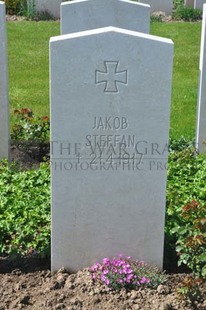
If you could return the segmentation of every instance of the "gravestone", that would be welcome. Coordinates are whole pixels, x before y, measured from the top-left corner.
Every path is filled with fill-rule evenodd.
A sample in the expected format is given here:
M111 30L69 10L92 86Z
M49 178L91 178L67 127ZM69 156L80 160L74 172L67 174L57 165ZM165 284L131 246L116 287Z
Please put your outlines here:
M8 70L7 49L7 45L6 26L5 3L1 1L0 2L0 112L1 110L0 117L0 159L5 158L9 158L9 110L8 89Z
M112 257L120 253L144 260L162 268L163 252L166 185L167 173L166 169L167 159L172 71L173 45L171 40L113 27L108 27L55 37L50 39L51 147L52 191L52 271L64 266L72 271L76 271L106 257Z
M151 7L151 11L153 12L158 11L162 11L167 13L170 14L172 13L173 5L173 0L140 0L141 3L145 3L150 5Z
M71 1L65 2L61 4L61 34L65 34L104 27L109 26L113 26L126 29L131 30L147 33L149 33L150 21L150 9L149 5L141 4L133 1L119 0L79 0L77 1Z
M184 4L187 8L188 7L194 8L194 0L184 0Z
M200 53L199 74L199 90L198 95L197 112L196 133L196 146L200 153L202 153L206 151L206 4L204 4L203 10L202 25L201 42Z
M195 9L199 9L203 10L203 4L206 3L206 0L194 0L194 7Z

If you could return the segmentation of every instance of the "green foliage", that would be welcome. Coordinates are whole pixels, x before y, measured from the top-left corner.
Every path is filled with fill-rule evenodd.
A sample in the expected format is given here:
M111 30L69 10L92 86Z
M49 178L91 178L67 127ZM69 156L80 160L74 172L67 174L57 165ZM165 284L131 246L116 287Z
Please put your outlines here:
M201 286L202 282L200 279L196 278L192 275L188 275L190 276L186 276L182 282L180 284L180 288L179 286L178 291L180 295L191 303L192 308L197 309L196 304L196 302L201 302L204 300L200 288L200 284Z
M174 9L176 9L180 6L183 6L184 4L184 0L173 0L173 5Z
M51 13L46 10L44 11L35 11L35 13L34 14L29 16L31 20L44 21L55 20L55 18Z
M169 158L168 171L167 198L167 232L168 232L177 225L181 226L182 222L182 208L185 204L190 203L193 199L203 203L206 203L206 184L205 180L206 176L206 160L205 156L198 156L194 148L192 146L181 151L171 151Z
M15 117L15 124L12 129L11 135L11 139L20 142L25 141L38 142L42 143L47 142L49 142L50 126L49 117L47 116L41 117L35 116L31 110L27 108L23 108L21 109L17 109L14 111Z
M15 116L15 124L12 129L11 136L12 141L12 145L14 145L21 151L28 154L30 157L35 159L39 161L43 161L48 158L49 148L50 124L48 116L41 117L35 116L31 110L27 108L20 109L16 109L14 112Z
M181 216L182 224L177 224L171 232L177 234L178 238L176 245L176 250L179 254L179 266L183 263L189 267L193 272L194 275L199 278L206 278L206 205L193 201L183 207Z
M184 0L173 0L174 13L173 14L173 19L180 20L189 21L193 21L193 22L201 19L202 17L202 10L196 9L189 7L185 6L184 4Z
M162 16L160 15L151 15L150 19L151 23L160 22L162 22Z
M202 18L202 10L198 9L194 9L190 7L186 7L182 5L179 5L173 15L173 18L177 20L191 21L195 22L193 21L201 20Z
M204 266L206 261L206 247L205 243L206 233L204 220L206 217L206 163L206 159L205 155L198 155L195 149L190 142L187 143L183 138L183 145L189 144L191 146L181 149L181 143L178 145L177 141L173 142L173 146L170 151L168 170L167 199L166 227L165 229L166 235L169 240L171 248L176 246L176 250L179 254L179 265L183 263L187 265L193 272L195 276L206 278L206 271ZM191 201L198 200L197 207L193 207L197 204Z
M27 6L25 11L24 14L28 19L33 19L36 15L36 13L35 0L27 0Z
M9 254L18 254L20 255L35 254L42 256L48 255L50 248L50 178L49 165L46 163L41 164L40 168L36 170L22 171L14 164L8 165L7 161L1 161L0 164L0 242L0 255Z
M12 15L23 15L23 14L25 11L27 7L27 0L5 0L6 8L6 10L7 14Z
M35 0L5 0L6 6L6 10L7 14L12 15L18 15L27 17L27 19L32 20L54 20L54 18L48 11L44 11L40 12L36 11Z
M194 21L193 22L201 19L202 17L202 10L198 9L193 9L195 8L185 6L184 4L184 0L173 0L173 5L174 9L173 18L177 20L192 21Z
M169 152L172 153L175 151L182 151L186 149L190 148L190 149L194 147L195 143L195 141L191 141L182 136L182 138L181 136L178 140L176 139L170 139L169 148Z

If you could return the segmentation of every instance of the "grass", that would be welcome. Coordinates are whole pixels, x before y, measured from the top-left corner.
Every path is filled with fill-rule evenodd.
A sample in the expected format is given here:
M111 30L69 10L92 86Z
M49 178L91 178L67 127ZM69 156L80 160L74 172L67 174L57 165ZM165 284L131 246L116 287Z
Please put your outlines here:
M22 21L24 22L8 22L8 35L10 96L11 112L14 108L29 107L37 114L41 116L49 113L49 66L48 62L49 48L49 37L59 35L60 31L60 27L59 22L50 21L43 22ZM201 22L191 23L182 22L164 23L155 23L151 23L151 34L173 39L175 46L175 52L173 74L171 122L170 136L177 139L183 136L190 139L194 138L195 133L196 111L196 107L198 87L198 73L200 44Z
M170 127L170 136L177 139L183 136L191 139L194 138L195 133L196 115L197 96L198 90L199 66L200 39L201 35L201 23L199 22L194 23L178 22L172 23L152 23L151 28L151 33L160 36L170 38L174 41L174 60L173 71L172 94L171 120Z
M49 37L59 35L60 31L60 26L58 22L45 22L23 21L21 22L8 22L8 40L9 62L9 89L11 112L14 108L29 107L37 114L42 116L49 114Z

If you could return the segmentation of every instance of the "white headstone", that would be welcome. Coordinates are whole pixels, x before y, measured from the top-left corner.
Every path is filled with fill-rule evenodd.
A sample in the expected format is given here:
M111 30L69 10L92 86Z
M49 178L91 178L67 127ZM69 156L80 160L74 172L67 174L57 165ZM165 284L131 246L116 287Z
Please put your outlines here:
M206 3L206 0L194 0L194 7L195 9L199 9L203 10L203 4Z
M199 74L199 90L198 97L197 112L196 133L196 146L200 153L203 153L206 149L206 4L204 4L204 8L203 12L202 23L201 43L200 52Z
M0 2L0 159L5 158L9 158L9 111L8 88L8 69L7 48L7 43L6 26L5 3L1 1Z
M65 34L104 27L109 26L113 26L126 29L131 30L147 33L149 33L150 21L150 9L149 5L141 4L133 1L123 0L75 0L77 1L65 2L61 4L61 34Z
M184 0L184 4L187 8L188 7L194 8L194 0Z
M170 40L113 27L98 29L51 38L50 43L51 140L52 191L52 271L63 266L74 272L105 257L112 257L120 253L131 256L162 267L163 255L166 182L167 147L169 130L170 106L172 72L173 44Z
M150 5L151 6L151 10L152 12L157 11L162 11L167 13L170 14L172 13L173 5L173 0L140 0L141 3L145 3Z

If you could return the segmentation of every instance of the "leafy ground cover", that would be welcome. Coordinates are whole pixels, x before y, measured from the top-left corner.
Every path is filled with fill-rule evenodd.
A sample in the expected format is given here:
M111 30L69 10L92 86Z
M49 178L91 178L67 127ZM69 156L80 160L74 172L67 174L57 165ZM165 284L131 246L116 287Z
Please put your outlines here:
M165 267L171 264L171 253L175 253L176 242L182 245L181 254L179 261L191 267L195 271L199 265L203 267L206 257L206 224L204 211L206 202L206 157L201 155L197 156L191 142L191 146L184 140L171 142L168 170L167 201L166 226L165 230L166 236L166 244ZM0 218L1 228L0 251L1 254L15 253L26 254L31 250L43 255L48 252L50 236L50 196L49 181L50 177L49 166L45 163L41 165L39 169L23 170L14 165L9 168L5 162L2 162L0 166L0 184L1 188L0 199ZM186 205L190 205L195 200L199 209L184 218L184 209ZM197 235L202 242L198 243L202 251L197 253L198 248L193 248L193 244L188 248L188 239ZM187 258L190 248L190 258L195 259L197 265L191 265L191 261ZM198 226L202 222L202 227L191 226L195 219L195 213ZM201 268L199 276L204 276L205 271ZM184 234L180 230L184 226ZM36 231L36 226L41 228Z
M179 266L182 263L191 268L197 277L205 278L206 246L206 212L205 208L206 202L206 159L205 155L198 155L192 145L188 147L183 146L183 149L178 149L176 144L175 151L171 146L168 168L167 195L166 220L166 226L165 230L166 234L166 245L168 257L165 257L165 260L171 261L171 250L175 248L178 255Z
M38 254L41 256L49 255L50 245L50 178L49 165L46 163L42 163L39 169L23 170L15 164L8 166L7 161L2 161L0 165L0 186L1 190L0 195L0 255L18 255Z
M206 198L206 156L197 154L192 142L182 138L181 140L170 140L168 172L167 195L166 223L165 228L166 237L165 252L165 267L167 270L169 264L171 267L171 253L173 253L173 266L171 271L174 271L176 261L175 249L179 254L178 261L179 265L182 263L189 267L198 278L206 278L206 272L205 266L206 258L206 216L205 212ZM39 169L24 170L20 169L15 164L10 167L3 161L1 167L0 183L2 190L0 196L2 235L0 254L7 254L15 253L24 254L28 254L30 250L36 252L41 255L48 251L50 238L49 229L50 218L46 217L46 222L44 216L49 214L49 166L45 163L41 165ZM36 147L40 149L49 138L50 123L48 117L37 117L29 108L15 110L16 124L13 126L11 135L18 150L31 156L33 160L32 152L36 151ZM39 217L40 223L42 220L42 227L36 236L33 230L39 223L33 221ZM37 215L26 223L28 210ZM20 220L20 225L15 226L11 219L16 218ZM43 205L42 210L43 213L38 213L38 204ZM38 144L33 149L33 142L38 142ZM29 203L28 197L32 197L32 204ZM22 162L25 168L25 161L23 157ZM22 222L23 215L27 216ZM23 190L25 185L27 194ZM37 160L42 161L42 156ZM34 189L37 197L34 196ZM18 193L13 196L12 193ZM41 200L44 196L45 200ZM49 153L48 149L45 150Z

